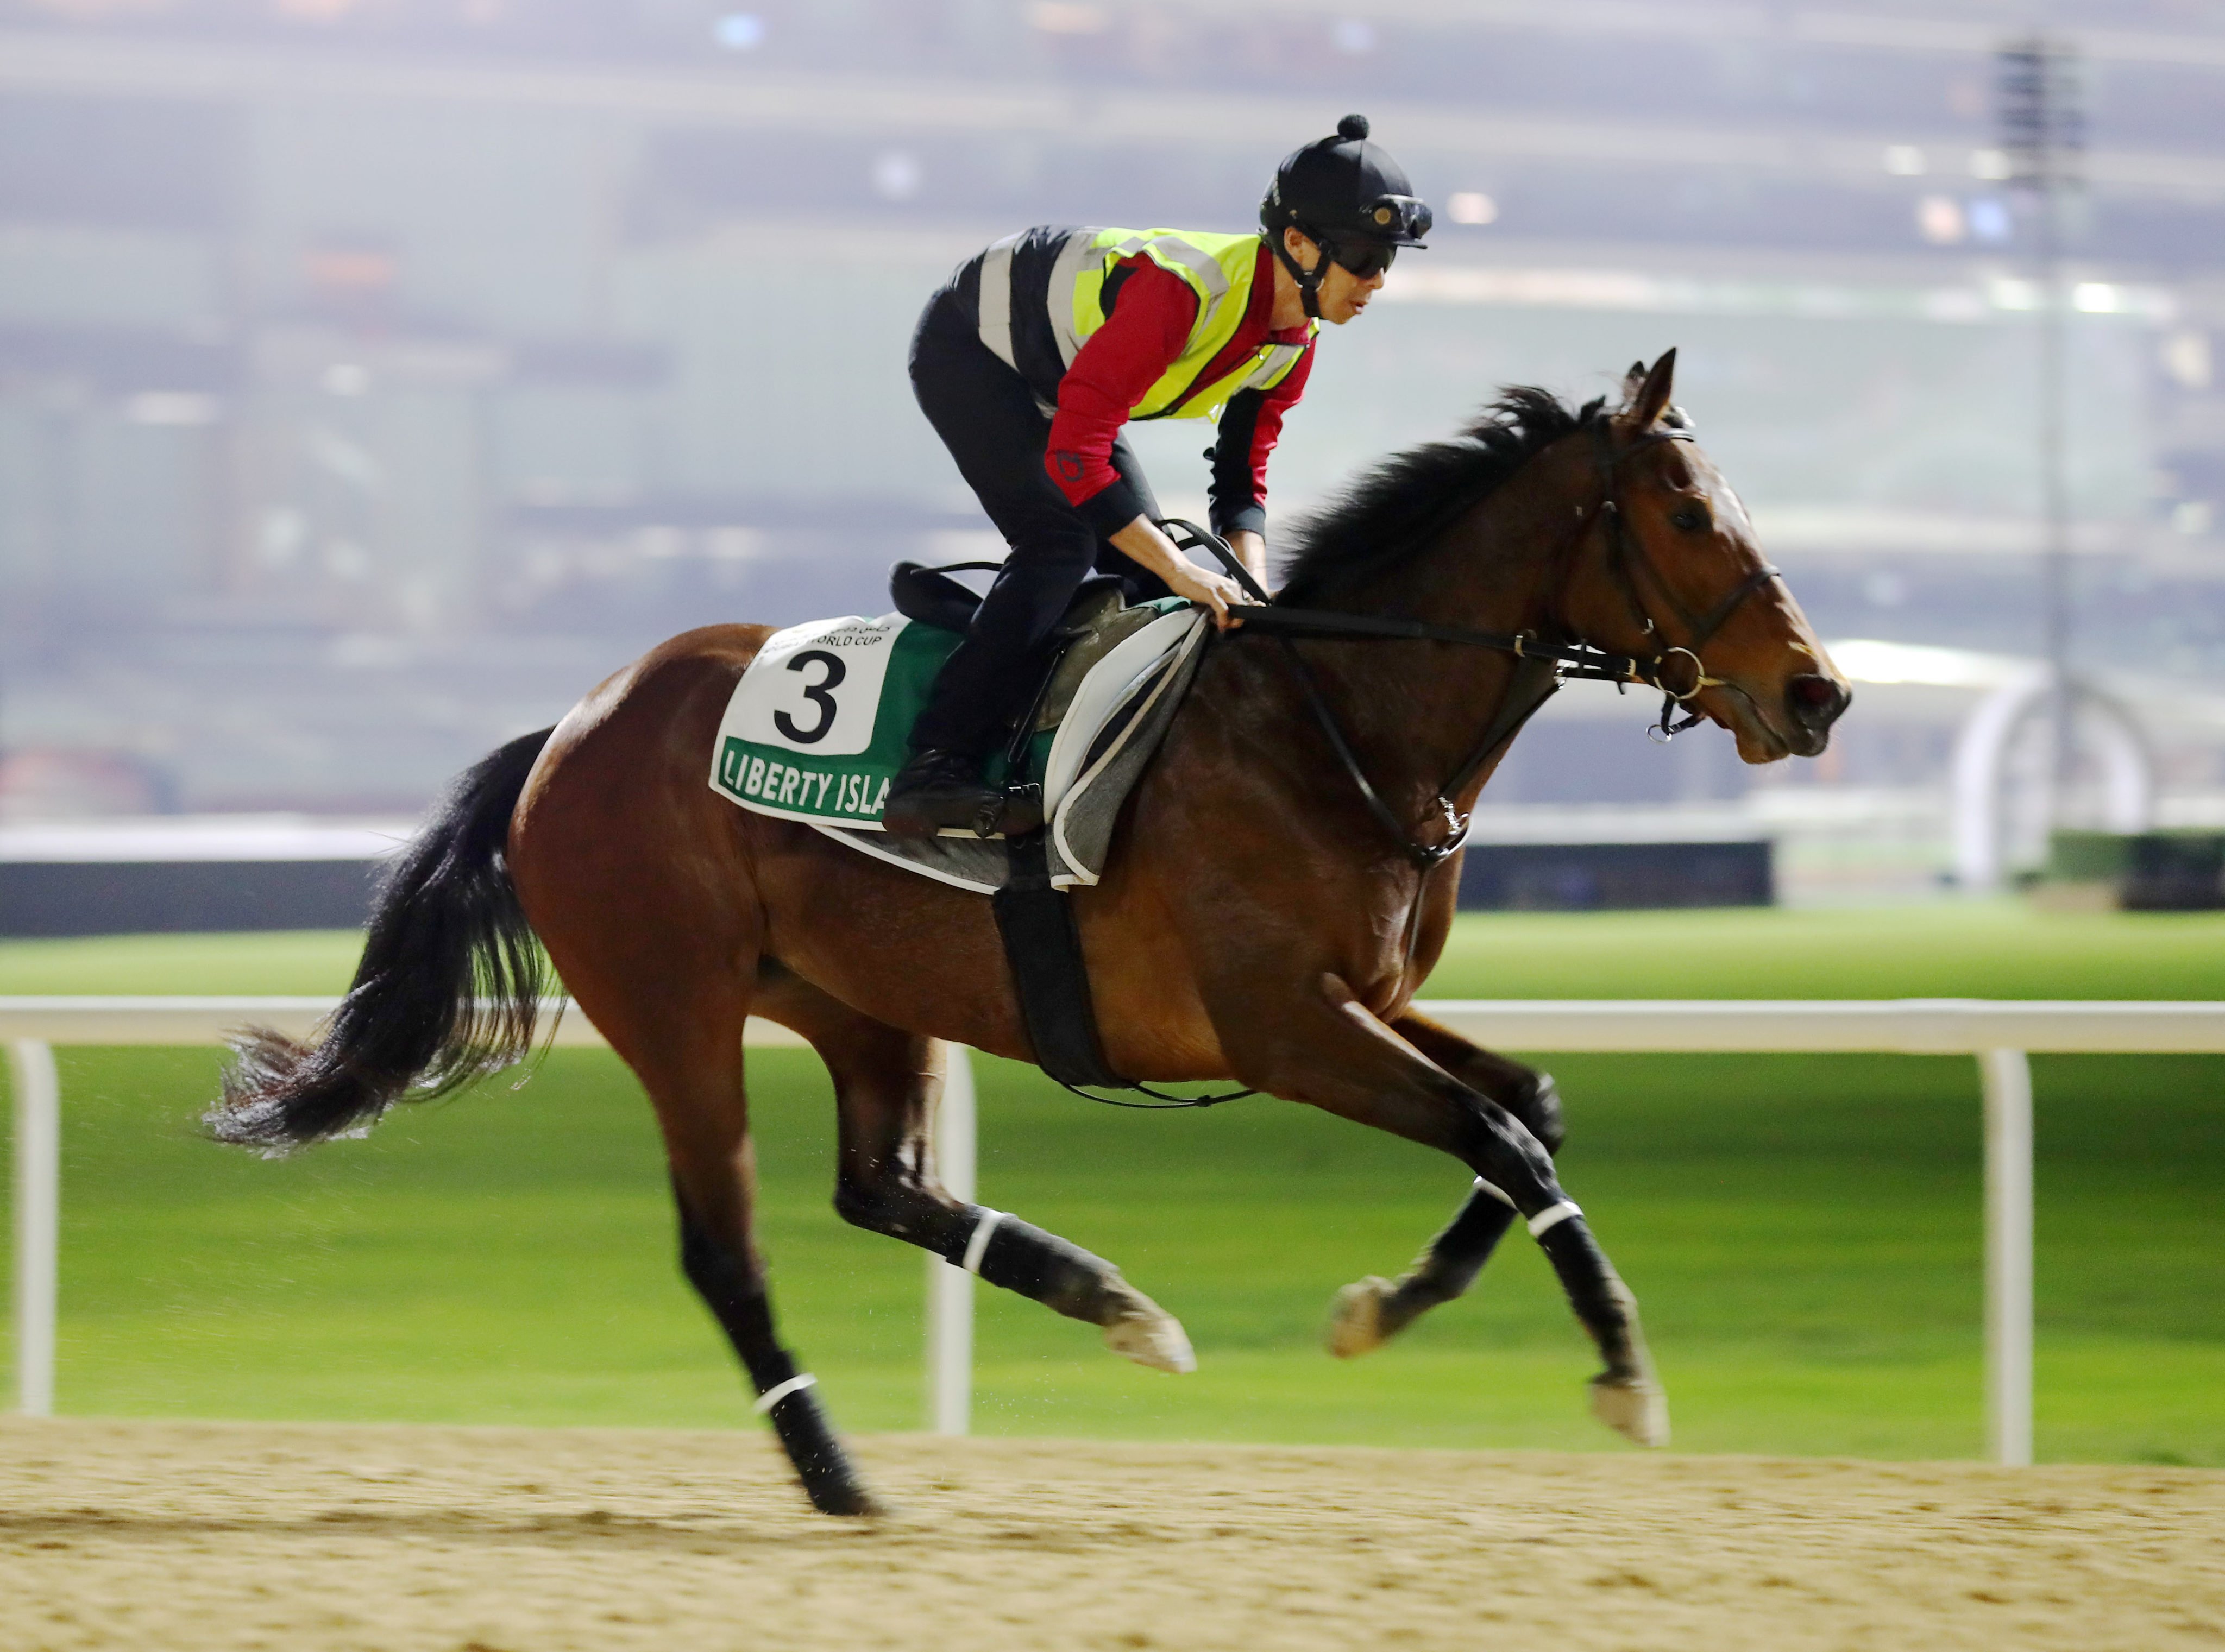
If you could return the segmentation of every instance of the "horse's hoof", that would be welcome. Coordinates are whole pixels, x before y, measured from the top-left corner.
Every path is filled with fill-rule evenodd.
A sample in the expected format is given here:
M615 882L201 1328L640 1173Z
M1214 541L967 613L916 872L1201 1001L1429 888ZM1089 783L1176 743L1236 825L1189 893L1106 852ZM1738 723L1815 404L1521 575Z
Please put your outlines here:
M821 1514L844 1517L865 1518L884 1518L895 1512L891 1507L848 1476L844 1475L815 1481L807 1481L804 1488L815 1510Z
M1147 1367L1175 1374L1190 1374L1197 1369L1193 1348L1179 1321L1138 1293L1134 1301L1120 1316L1104 1327L1104 1342L1109 1349Z
M1372 1275L1341 1288L1334 1298L1324 1340L1328 1352L1339 1358L1351 1358L1382 1345L1391 1336L1383 1321L1383 1305L1394 1288L1390 1282Z
M1600 1421L1635 1444L1647 1447L1664 1447L1670 1440L1670 1425L1664 1392L1658 1383L1648 1377L1617 1377L1604 1376L1592 1380L1592 1409Z

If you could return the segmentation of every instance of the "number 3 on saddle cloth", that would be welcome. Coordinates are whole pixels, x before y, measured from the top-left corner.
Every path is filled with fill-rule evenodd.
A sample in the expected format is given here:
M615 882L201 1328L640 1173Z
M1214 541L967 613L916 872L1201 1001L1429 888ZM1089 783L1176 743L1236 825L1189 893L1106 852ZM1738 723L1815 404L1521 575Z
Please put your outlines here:
M804 822L856 848L941 881L990 894L1011 878L1006 843L958 830L918 843L888 838L878 820L893 776L909 756L908 733L970 612L971 594L955 583L903 564L893 584L908 613L814 621L781 631L767 641L735 688L715 740L710 787L745 809ZM992 758L985 780L992 785L1041 788L1043 847L1053 885L1096 883L1121 800L1142 772L1190 680L1208 627L1204 614L1176 598L1125 607L1116 589L1097 585L1079 595L1060 629L1061 648L1021 737Z

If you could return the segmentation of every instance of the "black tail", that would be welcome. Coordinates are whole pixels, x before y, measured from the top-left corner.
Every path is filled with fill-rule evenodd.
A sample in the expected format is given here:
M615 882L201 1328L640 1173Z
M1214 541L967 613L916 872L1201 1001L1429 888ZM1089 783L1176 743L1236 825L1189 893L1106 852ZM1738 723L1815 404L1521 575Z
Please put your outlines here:
M511 816L532 766L554 729L512 740L466 772L380 883L363 955L351 990L311 1046L259 1028L236 1039L222 1098L205 1118L216 1138L276 1154L367 1127L408 1092L422 1099L447 1092L529 1053L548 969L511 883L504 857Z

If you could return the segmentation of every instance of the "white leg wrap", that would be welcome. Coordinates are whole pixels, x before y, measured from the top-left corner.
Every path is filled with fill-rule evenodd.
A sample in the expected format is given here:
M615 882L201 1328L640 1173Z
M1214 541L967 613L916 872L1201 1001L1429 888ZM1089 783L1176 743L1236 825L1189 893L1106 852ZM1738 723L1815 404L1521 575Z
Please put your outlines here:
M1476 1191L1486 1193L1510 1208L1516 1208L1514 1202L1503 1190L1480 1176L1475 1178L1474 1187Z
M761 1415L768 1414L783 1400L794 1394L816 1385L816 1377L809 1373L801 1373L768 1389L756 1402L753 1408L756 1414Z
M965 1272L979 1276L982 1261L993 1231L1005 1218L1005 1212L984 1208L975 1228L970 1237L960 1264Z
M1529 1218L1526 1225L1533 1237L1539 1237L1568 1218L1582 1215L1581 1208L1573 1201L1564 1199Z

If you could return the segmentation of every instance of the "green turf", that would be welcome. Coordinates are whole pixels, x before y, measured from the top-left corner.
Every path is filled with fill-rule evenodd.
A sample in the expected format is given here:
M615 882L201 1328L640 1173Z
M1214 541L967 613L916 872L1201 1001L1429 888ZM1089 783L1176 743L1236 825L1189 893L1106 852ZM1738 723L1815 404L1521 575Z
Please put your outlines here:
M669 1209L653 1128L631 1080L606 1054L559 1052L531 1081L398 1114L371 1137L274 1164L212 1148L192 1131L215 1073L214 1051L67 1050L62 1408L89 1413L724 1426L744 1417L731 1361L672 1268ZM1089 1331L996 1292L981 1292L977 1426L988 1432L1553 1447L1607 1445L1581 1409L1586 1352L1532 1244L1511 1241L1475 1292L1367 1360L1339 1365L1316 1351L1322 1309L1337 1284L1400 1266L1460 1197L1458 1168L1403 1143L1271 1101L1157 1118L1088 1107L1016 1066L982 1061L983 1197L1108 1255L1186 1320L1203 1360L1195 1377L1170 1380L1106 1356ZM1980 1450L1979 1146L1975 1073L1962 1059L1556 1057L1574 1123L1563 1174L1644 1303L1683 1446L1712 1450L1971 1456ZM2038 1444L2044 1457L2225 1464L2225 1266L2215 1192L2225 1168L2225 1061L2157 1057L2038 1060ZM2005 905L1889 913L1742 913L1465 918L1432 991L1442 996L2225 996L2225 921L2034 914ZM919 1254L842 1226L830 1212L831 1107L817 1063L803 1052L759 1051L751 1062L765 1195L763 1230L786 1324L847 1427L907 1427L919 1415ZM352 965L353 937L248 935L0 945L0 991L332 991Z
M362 945L358 932L335 930L263 934L170 934L0 941L0 995L134 994L274 995L338 993L348 984Z
M1583 914L1474 914L1463 915L1426 991L1439 997L1831 998L1937 997L2106 998L2225 998L2225 915L2047 912L2017 901L1878 908L1778 908Z

